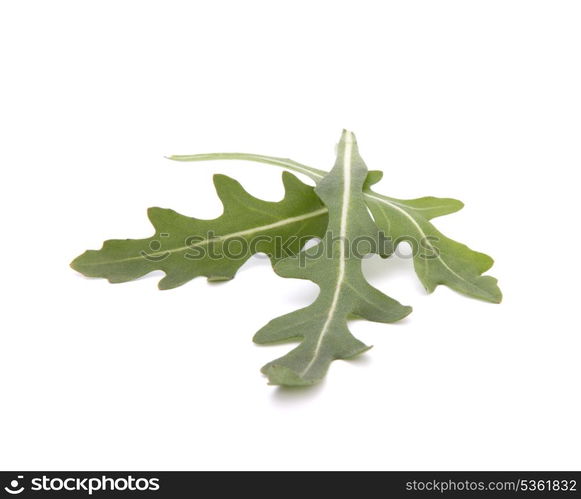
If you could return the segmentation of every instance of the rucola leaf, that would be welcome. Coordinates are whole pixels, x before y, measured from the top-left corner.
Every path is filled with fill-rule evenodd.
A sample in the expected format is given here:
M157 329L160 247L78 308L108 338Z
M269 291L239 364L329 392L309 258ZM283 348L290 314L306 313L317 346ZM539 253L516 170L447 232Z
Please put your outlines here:
M490 302L498 303L503 299L495 278L481 275L493 265L493 259L487 255L473 250L463 244L448 238L438 231L430 221L432 218L456 212L463 207L463 202L447 198L425 197L409 200L402 200L382 195L371 190L371 186L381 180L382 172L370 171L364 186L365 200L377 224L392 240L395 244L405 241L411 242L414 247L413 261L417 275L428 292L432 292L438 285L443 284L461 293ZM317 182L324 178L326 172L294 161L289 159L242 153L218 153L193 155L171 156L170 159L179 161L232 160L247 160L279 166L306 175Z
M283 171L284 199L278 202L270 202L257 199L244 190L238 182L224 175L214 175L214 182L217 193L223 204L224 210L221 216L212 220L203 220L184 216L170 209L152 208L148 209L148 216L155 229L155 235L145 239L108 240L100 250L89 250L78 257L70 264L74 269L89 277L103 277L114 283L125 282L137 278L155 270L163 270L166 275L159 283L159 289L167 289L179 286L198 276L206 276L213 281L230 279L251 255L258 252L264 252L275 262L287 256L295 254L308 239L323 235L327 222L327 211L311 187L303 183L290 173Z
M300 254L278 262L274 270L281 276L308 279L320 286L320 294L310 306L272 320L254 336L254 342L265 344L300 338L301 344L286 355L264 366L262 370L268 376L270 384L285 385L309 385L317 382L324 376L332 360L352 358L369 348L351 335L347 326L348 317L354 315L378 322L394 322L409 314L412 308L403 306L371 286L364 278L361 268L361 255L355 254L357 240L379 241L379 230L369 214L364 200L362 188L366 179L367 169L358 153L356 141L352 133L344 131L339 145L337 160L333 169L318 184L315 190L329 210L329 221L326 234L319 244Z

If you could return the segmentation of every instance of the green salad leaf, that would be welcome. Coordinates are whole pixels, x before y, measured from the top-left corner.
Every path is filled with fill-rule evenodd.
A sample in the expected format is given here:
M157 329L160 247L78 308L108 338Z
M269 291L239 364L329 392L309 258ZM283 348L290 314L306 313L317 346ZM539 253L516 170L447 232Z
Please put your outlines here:
M100 250L88 250L71 263L72 268L89 277L103 277L114 283L130 281L156 270L162 270L166 275L159 282L159 289L175 288L198 276L206 276L210 281L230 280L253 253L265 252L273 262L297 253L307 240L323 235L327 222L327 210L312 189L288 172L283 172L284 198L278 202L263 201L252 196L235 180L224 175L214 175L214 183L217 193L223 204L223 214L216 219L208 220L186 217L170 209L150 208L147 214L156 231L152 237L141 239L107 240Z
M278 262L275 266L275 272L282 277L292 277L311 280L320 286L320 293L315 301L309 306L272 320L255 335L254 341L260 344L268 344L288 340L301 339L300 345L284 356L264 366L262 370L267 376L271 384L291 386L313 384L321 380L333 360L351 358L363 352L369 348L350 333L347 324L348 318L354 315L374 321L387 323L400 320L411 312L411 308L402 305L371 286L364 278L361 267L361 258L370 252L374 247L370 241L374 241L376 251L379 238L379 230L370 215L365 204L362 190L368 170L359 155L354 135L344 130L339 146L337 160L333 169L317 185L316 192L329 210L329 220L326 235L319 244L304 251L304 255L297 255ZM358 242L370 243L368 249L360 249Z

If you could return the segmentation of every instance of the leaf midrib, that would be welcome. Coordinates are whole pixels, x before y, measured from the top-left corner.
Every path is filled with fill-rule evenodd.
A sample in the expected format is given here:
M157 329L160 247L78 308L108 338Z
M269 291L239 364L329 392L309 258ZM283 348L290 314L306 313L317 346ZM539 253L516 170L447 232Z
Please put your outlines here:
M319 357L323 342L329 330L335 314L345 279L346 255L345 249L347 232L351 189L351 165L353 142L353 137L351 132L347 132L345 139L345 146L343 154L342 179L343 189L339 225L340 239L338 265L338 275L330 308L318 338L312 358L300 375L304 378L309 371L315 364Z
M327 208L323 207L305 214L287 218L273 223L255 227L219 236L209 239L205 239L189 245L147 254L150 256L160 256L166 254L173 254L185 251L195 247L203 246L213 242L220 242L231 238L250 235L254 233L266 231L310 219L324 214L328 212ZM138 256L125 258L112 261L104 261L84 264L83 266L95 266L115 264L131 261L143 259L143 256Z

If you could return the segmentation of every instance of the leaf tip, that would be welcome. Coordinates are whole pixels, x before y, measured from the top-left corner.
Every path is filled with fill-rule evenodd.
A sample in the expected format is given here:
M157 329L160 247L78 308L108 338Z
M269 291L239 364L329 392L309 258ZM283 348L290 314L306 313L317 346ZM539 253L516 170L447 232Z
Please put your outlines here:
M503 299L503 295L501 290L497 287L494 293L492 294L492 298L490 301L495 304L499 304L501 303Z
M275 385L289 387L304 387L313 385L319 381L318 379L307 379L303 378L292 370L284 366L277 364L268 364L262 368L261 372L267 376L269 385Z
M286 171L283 171L281 177L282 177L282 181L285 188L291 188L296 186L302 184L297 177L290 172Z
M217 173L213 175L212 180L217 194L224 205L229 202L230 199L242 196L250 196L248 193L238 181L233 178L226 175Z
M84 253L74 258L69 264L70 268L71 268L76 271L82 273L80 269L81 266L80 261L81 263L83 257L87 252L86 250Z
M87 277L96 277L90 271L91 263L95 263L93 256L98 255L98 251L92 250L87 250L75 258L69 263L70 268L79 273Z
M491 276L481 276L482 283L481 290L482 290L482 294L475 296L491 303L497 304L501 303L503 298L502 292L498 286L498 280Z
M168 275L167 274L158 282L157 286L159 290L167 290L172 289L179 286L181 284L179 284L173 279Z

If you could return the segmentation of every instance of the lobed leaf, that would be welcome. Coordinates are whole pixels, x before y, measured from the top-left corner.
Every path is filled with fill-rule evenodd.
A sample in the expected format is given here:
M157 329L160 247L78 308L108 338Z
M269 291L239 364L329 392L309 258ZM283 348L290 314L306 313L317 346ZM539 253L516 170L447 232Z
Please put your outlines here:
M301 342L299 346L284 356L264 366L262 370L268 377L271 384L291 386L313 384L321 380L333 360L351 358L363 352L369 348L351 334L347 326L348 318L353 315L379 322L394 322L408 315L412 311L374 288L365 280L361 268L361 257L366 253L362 250L360 255L353 252L352 242L363 237L378 241L379 229L372 219L365 204L362 188L367 175L367 169L359 155L354 135L350 132L344 131L339 145L337 161L333 169L318 184L315 191L329 209L329 220L326 235L319 244L303 253L278 262L274 267L276 272L283 277L292 277L312 280L320 287L320 294L310 306L272 320L255 335L254 341L261 344L272 343L299 338Z
M282 178L285 189L285 197L279 202L263 201L252 196L235 180L224 175L214 175L214 185L224 208L221 216L212 220L203 220L184 216L170 209L151 208L147 211L156 234L148 238L142 239L108 240L100 250L88 250L71 263L72 268L87 276L105 278L114 283L125 282L142 276L156 270L162 270L166 275L159 283L159 289L175 288L198 276L204 276L213 281L231 279L252 254L260 252L266 253L273 262L298 252L307 239L323 235L327 222L327 211L311 187L305 184L288 172L283 172Z

